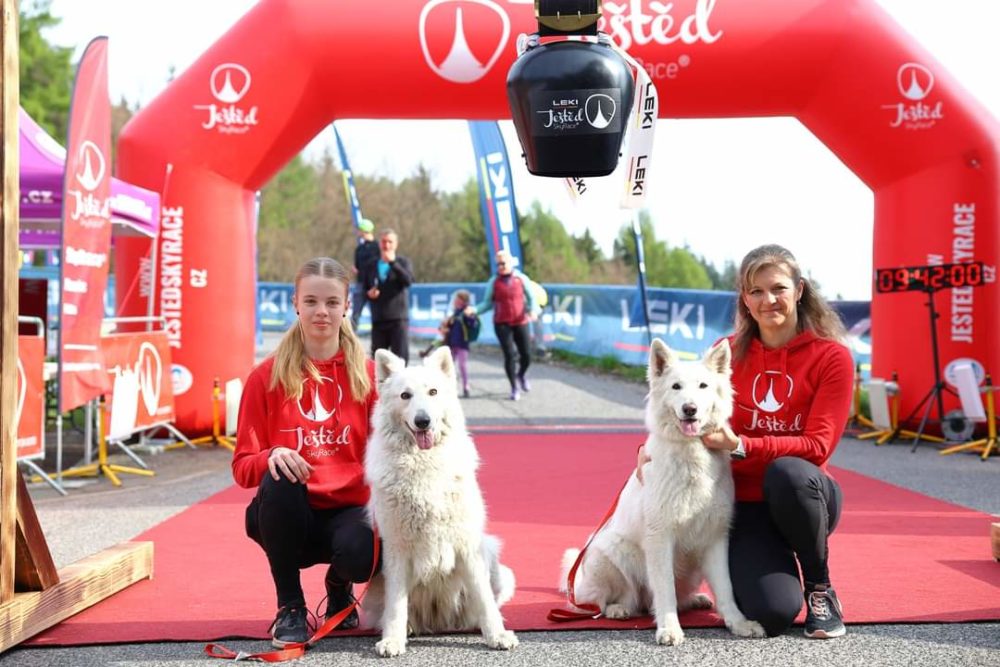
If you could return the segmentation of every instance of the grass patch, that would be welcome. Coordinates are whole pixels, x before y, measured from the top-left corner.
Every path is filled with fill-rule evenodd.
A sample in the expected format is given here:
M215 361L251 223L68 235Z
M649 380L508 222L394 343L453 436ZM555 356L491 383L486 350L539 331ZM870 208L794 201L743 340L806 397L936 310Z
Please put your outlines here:
M554 348L551 352L553 360L581 370L589 370L612 375L641 383L646 381L646 368L642 366L634 366L622 363L613 355L603 355L599 357L593 357Z

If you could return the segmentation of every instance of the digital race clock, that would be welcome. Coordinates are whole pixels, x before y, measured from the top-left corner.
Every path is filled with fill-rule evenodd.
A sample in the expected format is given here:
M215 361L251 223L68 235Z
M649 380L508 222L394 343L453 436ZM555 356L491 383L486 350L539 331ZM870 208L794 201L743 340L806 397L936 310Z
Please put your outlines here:
M943 289L980 286L985 283L983 262L975 262L908 267L875 269L875 289L878 293L908 291L933 291Z

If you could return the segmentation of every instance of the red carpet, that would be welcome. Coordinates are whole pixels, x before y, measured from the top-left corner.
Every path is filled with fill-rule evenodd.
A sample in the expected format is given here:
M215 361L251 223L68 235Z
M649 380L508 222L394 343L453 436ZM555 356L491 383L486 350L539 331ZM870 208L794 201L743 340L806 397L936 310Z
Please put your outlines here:
M849 623L1000 621L1000 565L991 560L988 516L895 487L848 471L835 470L845 494L845 512L832 542L832 574ZM263 552L243 534L243 511L252 493L233 487L197 504L136 538L155 541L155 579L137 584L30 640L31 645L68 645L181 640L206 641L229 637L264 638L274 612L273 592ZM548 610L564 601L556 591L560 559L565 547L580 546L605 512L632 466L641 434L489 434L476 437L483 459L480 478L491 514L490 530L505 539L504 561L517 573L518 595L502 609L511 630L650 627L648 622L593 621L553 624L545 619ZM315 606L322 597L322 568L312 568L304 577L309 604ZM719 624L716 617L707 611L681 615L686 628Z

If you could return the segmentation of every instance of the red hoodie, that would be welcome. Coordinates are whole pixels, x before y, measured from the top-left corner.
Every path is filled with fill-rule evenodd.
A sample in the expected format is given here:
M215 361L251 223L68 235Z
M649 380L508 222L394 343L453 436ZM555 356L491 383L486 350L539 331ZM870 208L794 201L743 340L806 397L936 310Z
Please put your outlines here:
M733 461L732 467L736 489L736 499L742 501L763 501L763 474L769 463L782 456L795 456L811 462L825 471L827 462L843 434L849 414L853 385L853 360L848 348L835 341L818 337L806 330L780 349L767 349L757 338L752 341L744 358L733 361L734 413L731 422L733 430L743 438L746 459Z
M342 350L331 359L314 362L323 380L318 383L307 376L300 401L287 398L280 384L269 390L274 358L269 357L251 371L242 394L238 423L237 443L232 464L234 480L244 488L256 488L268 471L268 457L272 448L280 446L296 450L315 468L306 484L310 507L318 509L366 505L370 491L364 480L364 455L370 431L370 418L377 396L374 379L374 363L368 359L366 368L373 390L359 403L351 394Z

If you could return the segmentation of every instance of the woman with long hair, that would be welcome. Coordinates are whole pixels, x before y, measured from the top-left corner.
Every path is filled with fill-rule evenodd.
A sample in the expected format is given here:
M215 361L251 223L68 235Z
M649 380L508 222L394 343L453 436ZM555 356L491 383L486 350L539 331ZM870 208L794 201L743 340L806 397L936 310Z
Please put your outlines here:
M760 622L769 636L782 635L791 625L806 601L805 633L808 638L825 639L844 635L843 610L830 581L828 539L839 519L843 501L841 489L828 472L827 463L844 432L852 398L854 361L845 343L846 333L839 317L804 275L791 251L774 244L757 247L745 256L740 268L734 333L729 337L735 401L730 433L721 430L702 436L704 446L730 452L737 499L729 539L729 568L737 605L747 618ZM649 460L640 447L639 468Z
M298 318L281 340L275 352L251 371L242 394L232 471L238 485L258 490L246 511L246 532L265 551L276 591L278 612L270 631L276 648L310 639L308 613L300 579L300 569L318 564L328 564L325 580L327 596L326 618L348 607L352 601L352 583L366 581L374 570L374 538L365 513L370 490L364 482L363 460L376 396L373 363L366 359L363 348L350 323L350 273L336 260L322 257L305 262L295 277L293 301ZM358 627L356 610L341 622L340 628Z

